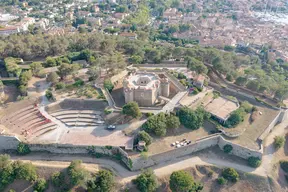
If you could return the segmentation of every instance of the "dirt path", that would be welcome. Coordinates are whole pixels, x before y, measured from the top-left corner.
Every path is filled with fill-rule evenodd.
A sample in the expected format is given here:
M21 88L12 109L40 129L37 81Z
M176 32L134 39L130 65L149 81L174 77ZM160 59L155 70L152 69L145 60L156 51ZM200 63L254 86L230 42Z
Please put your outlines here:
M70 155L40 154L32 154L25 156L10 156L14 160L23 160L27 162L31 162L37 166L41 166L63 168L67 168L72 160L81 159L85 168L90 171L94 172L102 168L111 169L119 179L122 184L128 183L139 175L141 171L132 172L116 162L106 159L96 159L91 157L85 156ZM173 161L166 162L152 167L156 175L159 177L165 176L170 174L174 171L182 170L197 165L214 165L218 167L231 167L236 169L240 171L247 172L255 174L262 176L266 176L265 170L261 167L257 169L254 169L245 165L241 165L237 163L223 159L211 154L204 153L197 156L186 156Z
M266 170L266 174L269 175L270 175L271 172L273 167L273 161L274 155L276 151L273 144L275 135L276 136L284 136L287 131L288 127L288 119L287 119L282 122L282 123L277 125L273 130L267 137L265 140L264 145L264 155L263 155L261 167L264 167Z

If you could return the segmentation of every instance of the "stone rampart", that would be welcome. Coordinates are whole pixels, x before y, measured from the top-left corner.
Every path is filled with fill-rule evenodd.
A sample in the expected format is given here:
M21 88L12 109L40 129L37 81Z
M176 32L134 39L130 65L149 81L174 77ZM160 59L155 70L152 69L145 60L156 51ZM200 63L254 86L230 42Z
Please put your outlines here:
M18 145L20 142L20 140L15 136L4 135L0 135L0 151L9 150L16 150Z
M135 159L132 159L133 164L132 165L132 170L138 170L162 163L168 161L173 160L180 157L191 154L198 151L217 145L218 141L218 136L212 136L212 137L201 140L187 146L186 146L168 151L163 153L150 156L147 158L140 157Z
M144 67L153 68L176 68L174 67L181 68L187 68L187 64L180 63L176 64L178 63L174 64L176 63L167 63L163 64L133 64L133 67L146 68Z
M270 131L274 128L277 123L282 122L283 118L280 117L284 117L285 112L279 111L279 112L275 118L267 127L263 132L258 139L261 141L262 141L269 135Z
M221 150L227 144L232 145L233 149L231 153L232 154L245 159L249 158L251 156L262 158L262 151L253 150L231 142L226 140L219 134L215 134L215 135L200 139L190 145L175 149L162 153L150 156L146 158L144 157L139 157L132 160L125 151L118 147L106 146L93 146L93 152L112 157L116 157L120 161L119 156L121 157L121 161L129 168L133 171L139 170L153 166L162 163L176 159L193 153L208 148L218 145ZM28 144L31 151L34 152L46 152L60 154L87 154L89 146L80 145L62 144ZM16 150L18 145L20 141L17 137L13 136L0 135L0 151L7 150Z
M253 150L242 146L228 141L226 140L221 136L219 136L218 145L221 150L223 150L223 147L226 145L230 145L234 148L233 149L231 152L232 155L238 156L244 159L247 159L252 156L262 158L262 154L261 150Z
M224 139L221 135L217 134L212 136L211 136L201 139L190 145L183 147L171 150L163 153L150 156L146 158L142 157L137 157L139 158L132 159L132 166L131 170L135 171L150 167L158 164L177 159L177 158L191 154L198 151L218 145L221 150L223 150L223 147L227 144L232 145L233 149L231 153L234 155L241 157L239 158L247 159L251 156L262 158L262 152L260 151L254 150L235 144Z

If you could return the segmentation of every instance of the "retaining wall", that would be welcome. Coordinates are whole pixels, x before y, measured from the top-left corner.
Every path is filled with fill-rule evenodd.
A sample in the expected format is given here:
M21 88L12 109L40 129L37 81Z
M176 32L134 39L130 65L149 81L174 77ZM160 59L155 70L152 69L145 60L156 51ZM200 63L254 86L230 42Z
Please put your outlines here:
M218 145L220 147L221 151L225 145L228 144L233 146L233 150L232 150L231 154L238 156L244 159L248 159L251 156L259 157L261 160L262 156L262 152L260 151L250 149L230 142L224 139L221 135L218 134L216 135L201 139L190 145L176 149L163 153L155 155L150 156L147 158L141 157L133 159L132 160L132 166L131 170L135 171L150 167L158 164L172 160L174 160L180 157L185 156L204 149Z
M0 135L0 151L9 150L16 150L18 145L20 142L20 141L16 136Z
M285 111L279 111L279 112L275 118L267 127L263 132L258 139L261 141L262 141L269 135L270 131L274 128L276 124L282 122L283 119L284 121L284 117L286 113Z
M190 145L162 153L150 156L148 158L140 157L134 159L130 159L129 155L125 151L119 147L94 146L94 152L103 154L113 157L116 153L120 153L122 158L122 162L133 171L140 170L146 168L182 157L204 149L218 145L222 149L227 144L234 146L231 154L238 156L245 159L249 158L251 156L262 158L262 151L253 150L231 142L226 140L219 134L218 134L201 139ZM61 144L28 144L31 151L34 152L47 152L59 154L88 154L88 146L81 145ZM7 150L16 150L20 140L14 136L0 135L0 151Z
M176 64L178 63L174 64L176 63L167 63L165 64L133 64L133 67L137 67L142 68L140 67L145 68L145 67L158 68L176 68L174 67L181 68L187 68L187 64L180 63Z
M219 136L218 145L221 150L223 150L223 147L228 144L229 146L230 144L233 148L232 152L230 153L236 156L240 157L244 159L247 159L252 156L262 158L262 152L260 149L259 151L250 149L234 143L230 142L226 140L221 136Z

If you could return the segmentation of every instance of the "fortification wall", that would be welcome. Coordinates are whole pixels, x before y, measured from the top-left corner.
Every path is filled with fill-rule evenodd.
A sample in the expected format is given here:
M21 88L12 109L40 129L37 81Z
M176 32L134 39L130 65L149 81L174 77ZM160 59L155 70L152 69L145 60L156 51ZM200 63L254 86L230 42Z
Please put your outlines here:
M282 122L284 115L282 111L279 111L279 112L275 118L267 127L263 132L258 139L261 141L262 141L269 135L270 131L274 128L277 123Z
M185 64L182 62L175 63L173 62L164 62L166 63L158 64L133 64L133 67L146 68L144 67L153 68L176 68L174 67L181 68L187 68L187 64Z
M163 153L150 156L147 158L140 157L135 159L132 159L132 170L139 170L168 161L173 160L180 157L191 154L192 153L217 145L219 136L217 135L218 136L214 136L200 140L190 145L176 149Z
M232 146L233 147L233 151L232 149L231 154L242 158L247 159L252 156L262 158L262 154L261 151L253 150L242 146L228 141L223 138L224 137L219 136L218 145L221 150L223 150L223 147L228 144Z
M16 150L18 145L20 142L20 141L16 136L0 135L0 151L9 150Z
M283 109L281 112L280 116L279 117L279 122L282 122L286 120L287 118L288 120L288 109Z
M200 151L204 149L218 145L221 150L223 150L223 147L227 144L232 145L233 149L231 153L232 154L244 159L248 159L251 156L262 158L262 153L259 149L259 151L250 149L237 144L235 144L224 139L221 135L217 134L217 135L207 137L197 141L194 143L190 145L176 149L163 153L155 155L150 156L146 158L142 157L137 157L139 158L132 159L132 166L131 170L135 171L150 167L158 164L177 159L177 158L191 154L195 152Z
M231 142L226 140L218 134L201 139L190 145L162 153L150 156L146 158L142 157L131 159L125 151L118 147L113 147L93 146L93 152L103 154L108 156L113 157L117 154L121 154L121 161L128 167L133 171L140 170L146 168L182 157L204 149L218 145L221 150L227 144L232 145L233 149L231 153L237 156L242 158L247 159L251 156L262 158L262 151L253 150ZM46 152L60 154L88 154L88 146L81 145L61 144L28 144L31 151L34 152ZM14 136L0 135L0 151L9 150L16 150L20 140Z
M53 103L45 107L45 109L48 113L52 113L61 110L103 110L108 106L106 102L107 101L102 100L84 99L76 99L73 98L69 99L65 99L59 102Z

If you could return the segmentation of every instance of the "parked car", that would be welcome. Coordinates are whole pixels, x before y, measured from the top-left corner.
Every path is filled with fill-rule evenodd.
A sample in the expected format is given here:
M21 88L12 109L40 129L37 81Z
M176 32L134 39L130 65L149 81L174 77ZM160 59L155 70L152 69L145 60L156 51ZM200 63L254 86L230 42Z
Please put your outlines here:
M109 130L115 130L116 128L116 126L114 125L110 125L106 128Z

